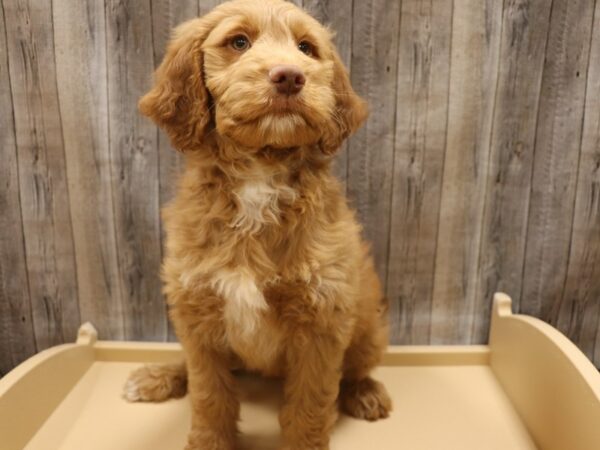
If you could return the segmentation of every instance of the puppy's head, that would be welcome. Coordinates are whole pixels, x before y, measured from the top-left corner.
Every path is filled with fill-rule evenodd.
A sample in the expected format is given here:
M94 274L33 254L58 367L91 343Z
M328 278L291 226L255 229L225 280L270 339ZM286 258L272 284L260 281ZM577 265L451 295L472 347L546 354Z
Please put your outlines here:
M326 153L334 152L346 137L358 128L367 116L365 103L352 89L347 73L331 41L331 34L313 18L290 3L279 0L235 0L221 5L205 16L185 23L176 29L164 59L157 71L155 86L140 100L140 110L167 131L175 148L183 151L199 148L207 132L214 130L245 147L290 147L316 144Z

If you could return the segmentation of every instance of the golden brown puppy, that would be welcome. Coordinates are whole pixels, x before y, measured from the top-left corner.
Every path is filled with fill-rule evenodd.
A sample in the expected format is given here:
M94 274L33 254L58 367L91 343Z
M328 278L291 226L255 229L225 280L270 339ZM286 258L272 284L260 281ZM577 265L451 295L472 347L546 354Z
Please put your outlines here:
M339 406L348 414L373 421L387 416L392 406L384 387L369 377L387 344L385 305L367 246L361 241L360 228L329 168L340 143L366 119L366 106L352 89L346 72L332 44L330 33L302 10L282 0L234 0L178 27L156 76L156 85L140 101L140 110L168 132L174 146L186 155L186 167L175 198L163 212L167 241L162 274L173 323L186 356L186 364L142 368L131 375L124 392L129 401L158 401L189 392L192 406L192 423L187 449L234 449L239 408L232 366L285 378L285 403L279 416L286 449L326 449Z

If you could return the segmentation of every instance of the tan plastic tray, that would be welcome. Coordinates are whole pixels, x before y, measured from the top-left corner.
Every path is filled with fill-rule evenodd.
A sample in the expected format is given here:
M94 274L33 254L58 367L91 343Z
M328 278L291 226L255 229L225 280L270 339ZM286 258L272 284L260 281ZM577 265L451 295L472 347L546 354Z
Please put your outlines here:
M370 423L341 416L333 434L331 448L342 450L388 449L411 450L600 450L600 374L578 349L554 328L534 318L511 314L511 301L505 294L495 294L489 346L391 347L375 376L386 384L394 400L394 410L390 419ZM142 363L171 362L183 358L178 344L130 343L97 341L94 328L87 324L81 327L77 343L58 346L35 355L0 380L0 449L67 450L174 450L183 448L189 423L189 406L186 398L158 404L126 403L120 395L128 373ZM280 444L277 412L281 400L279 383L243 374L240 378L242 401L240 449L276 450Z

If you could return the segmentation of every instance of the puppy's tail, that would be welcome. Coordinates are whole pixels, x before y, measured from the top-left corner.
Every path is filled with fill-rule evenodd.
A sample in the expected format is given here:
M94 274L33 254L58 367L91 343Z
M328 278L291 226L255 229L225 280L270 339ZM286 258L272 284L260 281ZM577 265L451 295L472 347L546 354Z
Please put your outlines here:
M176 364L159 364L143 366L131 373L123 389L123 396L127 401L134 402L161 402L171 398L176 398L183 397L187 391L187 370L184 362Z

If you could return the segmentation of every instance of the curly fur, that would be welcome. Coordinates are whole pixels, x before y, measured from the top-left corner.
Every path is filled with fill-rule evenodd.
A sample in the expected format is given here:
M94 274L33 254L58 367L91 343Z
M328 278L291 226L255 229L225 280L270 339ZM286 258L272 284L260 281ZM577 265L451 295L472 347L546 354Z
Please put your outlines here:
M163 211L167 240L162 275L171 318L186 355L186 364L143 368L132 374L124 394L129 400L155 401L183 394L187 385L192 407L192 423L187 449L234 449L239 406L232 367L236 366L285 378L285 403L279 416L286 449L326 449L339 406L349 414L371 420L386 417L392 407L384 387L368 377L379 361L387 342L386 308L367 246L361 239L359 226L330 170L331 159L343 140L360 126L367 114L365 103L353 90L347 74L331 42L331 33L303 11L282 0L236 0L221 5L205 16L185 23L176 29L164 59L156 73L155 86L140 100L140 110L168 132L174 147L185 154L186 167L174 199ZM298 96L281 98L266 74L276 64L294 64L303 71L307 82ZM253 45L241 53L230 46L231 38L242 33L248 37ZM297 49L300 40L308 40L315 50L310 56Z

